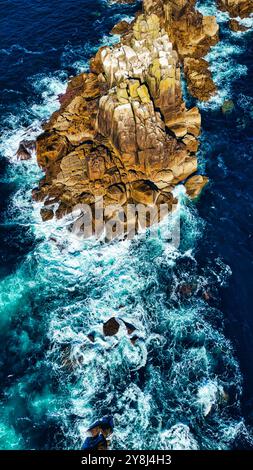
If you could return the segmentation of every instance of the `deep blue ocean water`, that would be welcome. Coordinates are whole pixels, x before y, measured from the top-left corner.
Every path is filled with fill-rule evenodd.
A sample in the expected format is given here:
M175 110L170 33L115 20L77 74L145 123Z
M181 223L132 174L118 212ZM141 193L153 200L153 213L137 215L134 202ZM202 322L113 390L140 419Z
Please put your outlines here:
M0 86L1 90L0 197L1 220L0 231L0 384L0 449L79 449L89 424L108 413L114 416L115 426L111 447L126 449L216 449L253 448L253 379L252 254L253 153L252 148L253 95L252 88L252 31L237 34L229 32L226 14L218 13L222 40L210 51L209 58L219 92L209 104L200 104L203 126L199 156L201 170L209 176L210 183L198 202L190 203L182 193L180 198L181 242L178 250L172 250L165 241L139 236L133 241L104 246L94 241L78 242L67 232L64 223L41 223L38 204L32 202L31 193L42 175L35 161L17 162L15 154L21 138L38 135L42 123L58 106L57 95L65 90L67 77L87 69L89 59L99 46L118 39L107 34L119 19L133 16L136 6L113 5L101 0L66 1L2 0L0 4ZM105 340L100 333L103 322L114 315L135 324L140 338L134 347L122 331L117 339ZM225 99L232 99L236 107L232 115L224 115L219 108ZM215 12L214 0L199 1L199 8L205 13ZM98 339L95 346L86 341L89 331L95 331ZM181 295L186 285L195 286L191 295Z

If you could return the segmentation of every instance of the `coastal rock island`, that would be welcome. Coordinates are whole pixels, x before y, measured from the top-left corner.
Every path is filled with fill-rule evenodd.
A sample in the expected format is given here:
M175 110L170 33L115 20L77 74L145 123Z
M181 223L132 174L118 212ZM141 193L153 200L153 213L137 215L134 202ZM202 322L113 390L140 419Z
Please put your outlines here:
M90 71L73 78L69 82L66 93L60 97L60 110L54 113L37 140L37 161L46 174L33 193L34 199L45 202L41 214L43 219L58 218L68 213L78 204L89 204L92 208L95 198L103 197L104 207L117 204L124 208L128 202L146 204L150 206L165 203L171 208L176 202L172 192L175 186L197 172L198 166L196 155L201 124L201 117L197 107L187 109L182 96L180 66L184 71L189 91L197 98L207 100L216 91L207 62L203 57L218 39L218 27L215 17L204 16L195 9L195 0L157 1L144 0L142 10L131 23L116 25L113 32L122 32L120 42L110 47L101 47L90 62ZM195 179L195 183L201 185L190 194L198 194L207 181L207 177ZM105 219L112 217L109 209L105 215Z

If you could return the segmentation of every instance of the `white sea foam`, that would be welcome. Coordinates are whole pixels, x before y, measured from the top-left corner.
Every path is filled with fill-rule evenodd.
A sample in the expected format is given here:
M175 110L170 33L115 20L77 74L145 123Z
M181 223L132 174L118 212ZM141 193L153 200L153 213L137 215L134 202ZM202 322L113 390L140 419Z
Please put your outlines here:
M226 398L223 388L220 384L219 386L216 381L209 381L198 389L197 395L198 399L197 400L201 408L201 411L205 417L206 416L212 411L213 406L218 405L221 400Z
M214 81L217 86L218 92L207 102L199 102L198 106L203 109L215 109L221 106L226 99L231 99L232 89L233 82L247 75L247 67L239 62L238 56L244 52L243 37L244 33L234 33L229 30L228 23L230 17L227 12L222 12L218 9L215 1L211 0L203 2L199 1L197 5L200 12L204 15L212 15L216 16L219 27L225 30L225 35L216 45L212 47L206 58L210 65L210 69L212 73ZM252 27L252 17L245 20L237 19L241 23L246 25L244 26ZM232 37L235 40L231 41Z
M35 55L40 55L44 53L43 51L33 51L26 48L18 44L14 44L7 49L0 49L0 53L8 55L10 55L14 52L15 53L18 51L24 54Z
M159 436L159 443L161 450L198 450L199 447L197 442L190 431L189 427L186 424L179 423L171 427L169 430L161 432Z

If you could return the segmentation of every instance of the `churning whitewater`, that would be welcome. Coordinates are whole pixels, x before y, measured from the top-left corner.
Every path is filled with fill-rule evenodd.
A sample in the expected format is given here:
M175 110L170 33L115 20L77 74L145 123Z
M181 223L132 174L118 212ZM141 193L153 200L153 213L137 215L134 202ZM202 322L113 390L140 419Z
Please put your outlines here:
M178 189L179 205L170 222L181 221L180 247L176 248L167 239L152 236L152 232L140 233L133 240L107 243L95 239L82 240L68 230L69 218L42 222L40 215L41 203L32 202L31 192L42 176L34 155L30 161L17 161L16 154L19 143L24 138L35 138L41 131L41 125L58 106L57 96L65 91L68 72L76 73L87 69L87 61L98 46L116 40L108 35L111 26L121 18L132 18L134 6L110 5L106 2L96 0L94 9L97 13L97 34L91 31L92 22L88 22L89 41L83 36L81 45L66 31L66 49L57 46L57 39L48 35L45 49L32 50L22 45L8 46L0 52L7 57L16 54L14 64L41 56L46 60L48 51L54 48L59 65L39 74L38 67L28 73L26 88L19 91L15 82L4 93L12 96L5 102L7 111L1 118L2 134L1 151L1 195L7 190L7 198L3 201L1 225L1 242L10 247L1 267L0 294L1 366L0 449L80 449L87 429L94 421L110 414L114 419L111 449L228 449L253 446L251 432L241 410L241 396L243 392L243 380L232 342L224 332L224 313L219 301L220 291L229 285L232 270L221 254L200 259L198 251L208 238L209 226L198 210L198 204L189 201L182 187ZM228 71L217 73L218 96L202 108L205 113L217 112L221 103L229 97L234 67L239 71L239 76L247 77L247 67L236 60L245 46L244 39L234 44L233 33L226 31L224 37L209 53L211 67L221 70L224 53L227 58ZM117 334L111 337L102 335L103 323L115 316L121 325ZM200 153L202 167L206 166L208 133L204 128ZM76 14L81 3L83 12L90 16L88 0L75 3ZM213 3L200 1L200 8L213 8ZM65 15L71 15L67 1ZM32 100L25 96L33 90ZM50 12L50 2L44 2L46 7ZM79 23L75 26L78 31L84 20ZM225 14L220 14L221 24Z

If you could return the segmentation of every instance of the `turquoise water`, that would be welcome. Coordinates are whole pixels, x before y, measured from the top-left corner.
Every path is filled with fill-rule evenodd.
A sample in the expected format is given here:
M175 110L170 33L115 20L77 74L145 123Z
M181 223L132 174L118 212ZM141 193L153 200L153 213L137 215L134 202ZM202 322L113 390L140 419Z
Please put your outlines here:
M97 1L91 13L89 2L76 2L75 13L67 5L62 19L65 25L70 14L72 31L55 28L53 33L46 33L45 22L58 22L48 2L44 2L45 13L38 11L37 21L45 35L45 46L40 46L39 37L28 50L24 34L17 28L20 44L6 57L14 71L17 63L27 73L25 85L18 80L8 83L11 97L5 97L6 114L2 118L3 139L0 146L2 170L1 179L4 204L2 210L0 309L1 367L0 449L79 449L85 436L85 431L92 422L108 414L113 415L115 423L112 445L113 449L223 449L252 447L251 429L241 409L241 398L244 391L243 377L233 343L224 332L225 310L220 302L221 292L229 286L232 270L221 250L205 251L206 242L213 243L210 221L201 207L188 201L182 189L180 193L180 205L173 217L181 219L181 242L178 250L165 241L142 234L130 241L107 244L94 240L82 241L69 232L67 220L42 222L39 215L40 204L32 202L31 192L42 176L34 154L32 162L17 162L15 154L21 138L39 135L42 123L58 106L57 95L65 90L67 73L87 69L87 59L99 45L116 39L107 35L111 27L121 16L133 14L132 7L110 6L105 2ZM205 117L218 111L221 99L231 92L231 74L223 74L217 73L220 89L219 97L203 109L204 129L200 159L203 170L208 165L206 152L210 130L205 127ZM237 61L237 51L229 36L209 54L213 67L217 67L216 57L227 47L220 63L227 57L230 67L238 66L242 76L247 76L247 67ZM122 321L118 336L104 338L101 325L113 315L135 326L138 340L132 344ZM85 30L81 36L82 25L79 9L87 15ZM36 15L37 2L30 1L31 15ZM96 342L91 342L86 335L93 332ZM49 45L55 49L47 62ZM212 190L206 191L212 205ZM29 49L29 70L25 67ZM94 29L94 11L98 19Z

